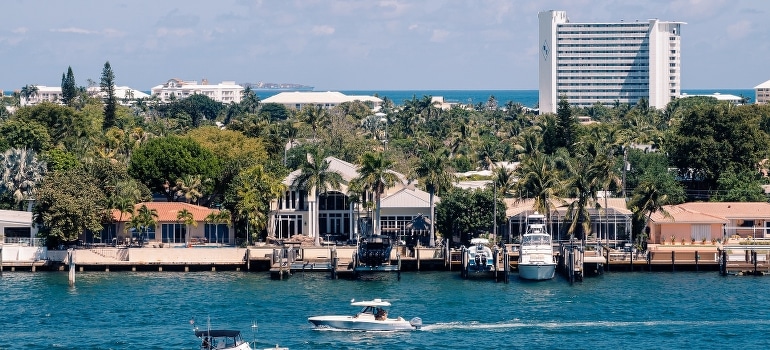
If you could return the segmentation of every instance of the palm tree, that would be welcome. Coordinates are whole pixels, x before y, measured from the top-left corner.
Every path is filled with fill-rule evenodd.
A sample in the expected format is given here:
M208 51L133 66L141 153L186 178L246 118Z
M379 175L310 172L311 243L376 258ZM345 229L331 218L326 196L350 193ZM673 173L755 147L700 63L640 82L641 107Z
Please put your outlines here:
M122 222L124 214L131 214L133 220L135 203L131 199L127 197L122 197L115 195L113 195L110 200L110 209L114 209L119 211L120 215L119 216L118 223ZM125 235L129 225L125 225L123 234Z
M314 245L320 246L318 207L320 194L325 193L330 189L338 190L343 180L341 174L329 168L330 162L324 159L322 150L315 146L307 155L306 159L301 165L299 174L294 179L292 183L293 187L300 190L305 191L310 195L312 193L314 197L313 207L311 208L311 218L312 222L311 231L315 238Z
M24 98L24 102L23 105L28 105L31 97L37 95L39 91L39 88L35 85L25 85L25 86L21 88L20 95Z
M300 121L310 126L313 131L313 140L317 139L317 129L325 125L328 121L328 114L327 110L322 107L324 106L311 104L306 106L302 108L298 115Z
M22 201L29 200L29 210L31 211L32 200L34 200L37 187L43 180L47 168L45 162L39 161L34 150L18 149L13 148L6 151L0 155L2 183L0 183L0 192L7 192L11 194L16 204L19 205Z
M634 192L634 194L628 204L635 218L643 224L643 227L646 227L652 215L656 212L660 212L667 217L671 215L662 207L668 203L668 196L660 191L654 181L648 180L643 180ZM641 230L641 235L636 238L637 244L641 243L643 239L646 239L646 230ZM634 240L632 236L632 241Z
M588 208L589 205L597 203L597 180L599 175L593 162L594 158L584 152L576 157L569 158L566 164L566 172L571 175L566 179L566 186L568 194L575 199L568 206L565 220L569 220L568 232L571 238L576 236L580 239L585 239L586 234L591 231L591 218Z
M428 152L422 155L419 160L414 172L424 183L426 188L429 192L430 214L430 220L436 220L434 215L435 209L434 196L439 192L448 190L456 180L455 176L449 171L449 161L448 150L442 149L438 152ZM435 225L431 224L431 229L429 247L435 247Z
M374 153L368 152L362 156L361 162L361 166L358 171L360 175L356 178L373 192L375 197L376 213L376 217L373 224L373 231L376 235L380 232L381 206L381 196L387 188L393 186L398 179L397 175L389 169L395 164L381 152Z
M214 224L215 232L215 242L219 244L218 224L223 223L227 223L230 219L231 216L229 211L225 210L221 210L217 212L211 212L205 219L207 223Z
M197 227L197 221L195 221L193 214L185 208L178 212L176 217L178 222L184 223L185 227L185 243L189 245L189 226Z
M523 159L518 167L514 172L519 180L514 191L519 198L534 198L533 209L545 215L547 222L550 222L551 209L556 208L553 202L557 197L557 193L562 189L563 185L560 175L555 163L554 157L541 153L537 153Z
M201 189L202 191L202 181L200 175L185 175L183 179L177 179L176 184L173 188L175 198L184 198L186 203L193 203L197 204L198 200L202 197Z
M129 223L130 227L140 230L140 245L142 245L145 237L149 228L153 227L152 228L156 227L157 223L158 214L156 209L149 209L146 205L142 205L137 211L136 215L134 215Z

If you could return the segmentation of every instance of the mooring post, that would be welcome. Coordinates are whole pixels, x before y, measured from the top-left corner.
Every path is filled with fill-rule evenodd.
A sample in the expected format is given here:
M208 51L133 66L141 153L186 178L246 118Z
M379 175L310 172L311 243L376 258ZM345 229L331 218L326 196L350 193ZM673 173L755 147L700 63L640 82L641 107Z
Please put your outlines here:
M504 264L504 281L505 283L509 283L510 278L509 273L510 275L510 257L508 253L506 245L505 247L504 245L503 250L504 258L503 256Z
M757 275L757 264L758 266L757 257L757 253L756 251L752 249L751 253L752 255L753 264L754 268L754 272L753 270L754 275Z
M397 280L400 281L401 277L401 265L402 267L401 260L401 255L399 254L397 254Z
M420 247L419 245L415 247L416 255L416 263L417 271L420 271Z
M69 273L68 277L69 285L70 287L74 287L75 283L75 265L73 255L73 249L69 248L67 252L68 257L69 269Z
M250 248L247 248L246 253L246 259L247 271L250 271Z
M673 249L671 252L672 271L673 273L675 270L675 252Z
M699 272L699 255L697 249L695 252L695 258L696 272Z
M2 255L3 257L2 251L3 253L3 242L0 242L0 276L2 276L3 270L3 260Z
M727 253L725 249L723 249L719 252L721 253L720 270L721 274L724 276L728 275L727 274Z
M337 263L338 259L337 256L337 252L335 248L332 248L330 253L331 257L331 279L333 280L337 279Z

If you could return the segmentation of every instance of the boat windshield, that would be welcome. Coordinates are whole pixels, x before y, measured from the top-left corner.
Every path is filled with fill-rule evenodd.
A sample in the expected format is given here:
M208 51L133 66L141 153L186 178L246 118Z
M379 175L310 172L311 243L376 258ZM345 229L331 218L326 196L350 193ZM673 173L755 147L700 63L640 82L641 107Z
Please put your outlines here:
M532 234L530 235L525 235L522 239L522 245L542 245L551 244L551 238L549 235L545 234Z

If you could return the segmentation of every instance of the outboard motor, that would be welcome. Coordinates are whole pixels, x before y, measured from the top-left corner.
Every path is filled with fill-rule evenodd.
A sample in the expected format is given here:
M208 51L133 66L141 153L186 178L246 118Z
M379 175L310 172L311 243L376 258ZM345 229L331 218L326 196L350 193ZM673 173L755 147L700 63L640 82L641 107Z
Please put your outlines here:
M475 263L478 269L479 265L480 267L481 262L481 258L479 254L476 254L474 258Z
M422 326L422 321L420 317L415 317L410 320L409 324L419 330Z
M481 264L486 267L487 262L487 258L486 254L483 254L481 258Z

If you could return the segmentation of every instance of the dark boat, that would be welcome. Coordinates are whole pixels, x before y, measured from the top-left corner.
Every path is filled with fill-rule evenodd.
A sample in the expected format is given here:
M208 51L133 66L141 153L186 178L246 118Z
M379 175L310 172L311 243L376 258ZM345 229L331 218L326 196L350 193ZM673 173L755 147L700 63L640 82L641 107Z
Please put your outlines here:
M392 238L386 235L371 235L362 238L359 244L357 252L358 266L377 267L391 263L390 262L390 256L392 248Z

